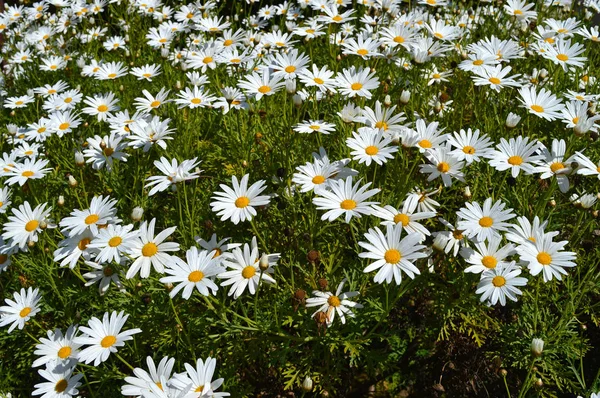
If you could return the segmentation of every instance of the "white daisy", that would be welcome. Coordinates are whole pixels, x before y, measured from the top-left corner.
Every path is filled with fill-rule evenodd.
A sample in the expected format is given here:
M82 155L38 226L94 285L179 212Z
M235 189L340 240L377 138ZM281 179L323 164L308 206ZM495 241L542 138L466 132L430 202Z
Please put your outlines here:
M469 238L474 238L478 241L490 240L494 236L500 236L500 232L507 231L510 225L507 221L515 217L515 213L512 213L512 209L504 209L506 205L499 200L492 205L492 198L488 198L484 201L483 208L477 202L469 203L465 203L465 207L461 208L457 213L459 219L457 227Z
M350 308L363 308L361 304L348 300L348 299L356 296L360 293L358 291L342 292L346 279L342 279L334 295L330 292L312 291L313 297L306 299L306 307L312 307L319 306L318 310L312 315L314 317L317 313L322 312L326 314L326 322L329 327L333 322L337 313L342 323L345 324L346 320L345 316L354 317L354 314Z
M187 300L191 297L194 289L206 297L211 294L215 295L219 287L213 282L213 277L222 272L221 259L215 257L216 251L209 252L204 250L200 251L195 247L192 247L186 251L186 262L174 256L174 262L168 264L164 273L171 275L160 279L160 283L177 283L170 293L170 297L173 298L183 289L182 297Z
M175 242L165 242L163 241L173 233L177 227L171 227L161 231L158 235L154 236L155 224L156 220L154 217L148 224L145 220L140 226L138 236L132 244L129 253L134 262L131 264L126 276L127 279L131 279L139 272L141 278L148 278L152 267L160 274L164 273L164 269L165 265L173 261L173 257L165 252L179 251L179 244Z
M14 292L13 295L15 300L5 299L6 306L1 306L0 309L0 326L2 327L10 324L8 331L10 334L17 326L21 331L24 327L25 323L39 312L39 302L42 296L39 293L39 289L32 289L30 286L27 290L21 288L20 292Z
M322 190L317 194L321 195L313 198L313 202L317 207L318 210L329 210L320 217L323 220L333 221L341 215L345 215L345 222L348 223L353 216L360 218L363 215L369 215L373 213L372 205L379 202L365 202L365 200L379 193L381 189L376 189L366 190L372 183L368 183L363 186L359 186L360 180L355 184L352 184L352 177L350 176L343 180L331 181L329 185L331 191L327 190Z
M527 285L527 279L519 276L521 272L521 268L515 266L514 261L506 266L499 266L495 268L487 270L482 273L481 279L477 287L476 294L482 294L480 299L482 302L489 299L490 305L495 305L499 301L503 307L506 303L506 297L513 301L517 301L517 296L522 294L521 290L516 287Z
M258 195L265 190L264 180L257 181L248 188L249 174L244 175L239 183L236 176L232 176L232 181L233 189L226 185L220 184L221 189L225 192L216 192L212 198L214 200L210 204L213 212L220 216L222 221L229 219L236 225L241 221L251 220L257 213L254 206L263 206L269 203L271 197L264 195Z

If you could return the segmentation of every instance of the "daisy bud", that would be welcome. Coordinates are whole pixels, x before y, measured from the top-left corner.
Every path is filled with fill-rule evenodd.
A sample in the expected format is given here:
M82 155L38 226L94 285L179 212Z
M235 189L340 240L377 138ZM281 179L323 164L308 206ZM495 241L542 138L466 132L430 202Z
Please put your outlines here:
M510 112L507 117L506 122L506 127L510 128L514 128L520 122L521 118L520 116Z
M13 117L17 114L16 113L14 110L10 112L10 116Z
M285 83L286 87L286 91L290 94L295 94L296 92L296 79L287 79Z
M176 89L180 90L182 87L181 81L177 80L175 85Z
M59 206L64 206L65 200L63 195L61 195L58 197L57 204Z
M592 213L593 217L598 218L599 213L600 214L598 210L594 210Z
M89 125L88 121L87 123L86 121L83 125L84 127L88 127Z
M261 271L265 271L268 269L269 265L269 259L267 253L266 255L264 252L259 261L259 267Z
M76 187L78 183L76 179L71 175L69 175L68 178L68 183L70 187Z
M11 135L15 135L17 131L18 127L17 125L13 124L9 124L6 126L9 134Z
M313 386L313 382L312 379L308 376L307 375L302 384L302 388L304 392L308 392L312 391Z
M292 101L297 108L300 108L302 105L302 101L303 103L301 96L297 94L296 94L292 97Z
M435 236L434 241L432 245L433 249L442 252L444 251L447 243L447 240L443 235L439 234Z
M546 79L548 75L548 71L545 69L541 69L539 75L542 79Z
M338 54L336 58L337 62L340 62L342 58L341 55Z
M144 212L143 208L139 207L135 207L132 211L131 215L131 219L135 222L137 222L141 220Z
M538 378L535 382L535 387L537 388L541 388L543 387L543 383L542 379Z
M406 90L403 90L400 97L400 101L402 104L406 104L409 102L411 94L410 91Z
M186 71L188 68L187 64L186 63L182 63L181 66L182 71Z
M390 95L386 95L384 98L384 104L386 107L390 107L391 105L392 104Z
M236 14L234 16L234 21L238 22L239 20L239 16L240 15Z
M45 230L48 226L48 224L46 220L42 220L39 225L39 227L43 230Z
M33 248L35 246L35 242L33 240L29 240L28 242L28 246L29 248Z
M508 373L506 369L502 369L500 370L500 374L502 377L506 377Z
M554 207L556 206L556 201L553 199L552 199L548 202L549 206Z
M161 14L159 14L157 18L157 21L160 23L162 23L164 18L163 19L163 15Z
M93 24L91 25L95 24L95 18L93 17L91 17L87 20L89 20L90 24Z
M80 151L76 151L74 156L75 160L75 164L80 167L81 167L85 164L85 160L83 155Z
M34 96L34 92L33 89L28 89L27 91L27 95L32 96Z
M102 139L99 145L102 150L104 150L107 146L104 140Z
M538 338L534 338L531 343L531 350L532 354L536 357L538 357L542 355L544 345L544 341L543 340Z
M166 58L168 58L169 54L169 49L167 48L162 48L161 51L161 57Z
M168 291L169 289L169 291L173 289L174 285L171 283L165 283L164 286Z
M472 194L471 193L469 185L464 188L463 195L463 196L466 200L467 199L471 198Z
M248 162L245 160L243 160L242 165L242 167L247 168L248 166Z
M318 280L318 285L321 291L322 289L323 291L327 289L328 283L326 279L322 278Z

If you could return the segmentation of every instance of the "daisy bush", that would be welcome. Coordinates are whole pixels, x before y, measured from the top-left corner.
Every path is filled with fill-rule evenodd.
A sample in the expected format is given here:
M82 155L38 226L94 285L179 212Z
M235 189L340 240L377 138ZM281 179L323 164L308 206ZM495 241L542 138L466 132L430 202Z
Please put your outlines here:
M200 0L192 2L152 0L6 0L0 14L0 295L0 396L49 398L88 397L193 398L222 397L596 397L600 387L600 227L597 202L600 194L599 98L600 44L598 0L482 1L412 0Z

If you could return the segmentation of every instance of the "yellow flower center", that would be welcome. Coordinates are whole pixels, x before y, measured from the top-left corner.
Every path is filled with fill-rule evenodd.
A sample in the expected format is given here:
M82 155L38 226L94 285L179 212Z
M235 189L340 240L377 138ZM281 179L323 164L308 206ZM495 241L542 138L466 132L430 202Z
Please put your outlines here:
M105 112L109 109L108 108L107 106L103 104L103 105L98 106L97 110L100 112Z
M488 216L484 216L479 220L479 224L481 227L488 228L492 226L493 224L493 220L492 218Z
M18 105L22 105L23 103L23 101L19 100L20 101L16 101L15 104Z
M213 62L213 58L209 56L203 59L203 63L205 64L209 64L209 63Z
M152 102L151 102L150 106L153 108L156 108L160 106L161 102L157 100L156 100Z
M250 202L250 200L249 198L245 196L241 196L235 200L235 206L238 208L244 208L248 206Z
M122 238L118 236L114 236L108 241L108 245L111 247L115 247L119 246L122 242Z
M116 78L117 74L115 73L109 73L107 77L111 79L112 79Z
M383 129L385 131L389 130L388 129L388 124L384 121L378 121L375 125L375 127L379 129Z
M453 232L452 230L452 234L454 238L454 239L458 240L462 240L463 238L463 236L462 231L458 230L454 230Z
M524 13L520 10L514 10L513 13L515 15L521 15Z
M442 76L438 73L435 73L431 76L435 79L438 79Z
M405 41L404 37L400 36L397 36L393 38L393 41L396 43L404 43Z
M340 207L345 210L351 210L357 207L355 206L357 205L355 201L351 199L345 199L340 203Z
M320 78L317 77L313 79L314 82L318 84L323 84L324 82L324 80Z
M368 50L364 49L360 49L356 51L358 55L364 56L368 54Z
M78 249L82 251L86 249L88 244L91 242L91 239L87 238L82 238L78 244Z
M67 388L68 387L68 383L66 379L62 379L58 381L55 386L55 392L60 393L64 392Z
M31 312L31 308L29 307L25 307L19 312L19 316L22 318L24 318L28 316Z
M195 104L199 104L201 103L201 99L197 98L193 98L191 101L191 103Z
M534 111L540 113L544 112L544 108L542 106L536 105L531 105L530 108Z
M142 255L146 257L151 257L155 255L158 251L158 248L156 244L152 242L147 242L142 248Z
M61 130L65 130L69 128L70 127L70 123L66 122L59 124L59 129Z
M555 57L559 60L563 62L565 62L570 58L565 54L559 54Z
M491 256L487 255L489 256L484 256L481 261L483 266L489 269L492 269L496 267L497 263L497 261L495 257Z
M292 73L296 71L296 67L292 65L290 65L286 67L285 70L286 73Z
M501 287L505 285L506 284L506 280L503 276L497 275L499 276L495 276L492 280L492 284L496 287Z
M395 215L393 221L397 224L401 222L404 227L405 227L409 224L410 220L409 216L405 214L401 213Z
M256 273L256 269L252 266L248 265L250 266L246 266L242 271L242 274L243 278L248 279L252 278Z
M38 227L39 226L39 222L36 220L31 220L26 223L25 228L26 231L29 232L35 231Z
M166 38L161 38L159 41L159 42L164 44L165 42L166 44L167 40Z
M60 348L57 355L60 359L64 359L69 357L72 351L71 347L67 346L63 346L65 347Z
M489 77L489 82L491 82L491 83L496 85L501 83L500 79L499 79L495 77L491 77L490 79Z
M545 252L539 252L536 258L539 263L545 266L549 265L552 261L552 258L549 253Z
M22 176L27 177L28 177L28 178L33 176L34 174L34 172L32 171L23 171L22 174Z
M422 139L424 140L419 141L418 145L423 148L427 149L432 147L432 142L426 139Z
M517 166L521 165L523 162L523 158L517 155L513 155L515 156L510 156L507 161L510 165Z
M450 169L450 165L446 162L440 162L437 166L437 170L441 173L447 173Z
M229 39L228 39L223 42L223 46L227 47L228 46L229 46L233 44L233 40Z
M37 130L38 134L39 132L40 134L45 132L46 131L46 127L41 127Z
M565 168L563 164L559 162L555 162L550 165L551 172L552 171L554 173Z
M63 101L68 104L72 102L73 98L72 97L68 97L63 100Z
M310 125L309 128L315 131L316 131L320 130L321 126L317 125Z
M342 21L343 18L339 15L337 15L333 17L332 20L336 22L338 22Z
M328 304L333 307L337 307L341 305L341 300L336 296L333 295L329 297L327 301Z
M442 34L438 32L434 33L434 36L439 39L443 39L443 34Z
M99 220L99 216L96 214L91 214L84 219L86 220L84 220L87 225L90 225L95 223Z
M156 382L155 385L162 391L164 391L162 385L162 383L160 382Z
M196 283L200 281L204 278L204 274L201 271L197 270L192 272L191 272L188 277L188 280L193 283Z
M364 86L360 83L356 82L351 85L351 89L355 91L361 90L360 89Z
M107 147L103 149L103 151L104 155L108 157L112 155L114 152L114 148L108 147Z
M398 250L394 249L390 249L385 252L384 257L385 261L390 264L396 264L401 261L402 256L400 252Z
M482 65L484 62L484 61L479 59L474 61L473 60L473 65L478 66Z
M367 146L365 149L366 154L370 156L372 156L376 155L379 151L379 150L376 146L370 145L372 146Z
M108 335L101 340L101 343L100 343L103 348L108 348L115 344L117 340L117 338L116 337L112 335Z
M468 146L463 147L462 151L466 154L470 154L471 155L475 153L476 151L474 147L472 146L466 145Z
M260 93L265 94L271 91L271 88L268 86L264 85L260 87L259 86L258 90Z
M202 386L198 386L195 390L194 392L202 392L202 391L204 387L204 385L200 385Z
M312 183L316 185L319 185L325 182L325 177L321 175L317 175L312 178Z

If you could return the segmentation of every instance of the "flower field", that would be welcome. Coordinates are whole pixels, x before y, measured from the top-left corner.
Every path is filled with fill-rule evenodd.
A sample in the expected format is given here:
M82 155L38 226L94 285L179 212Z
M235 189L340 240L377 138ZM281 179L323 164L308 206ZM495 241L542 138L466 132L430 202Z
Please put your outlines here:
M203 0L188 3L156 0L23 0L5 5L0 17L0 149L0 397L89 398L332 397L600 397L600 144L600 81L600 1L294 0L287 1Z

